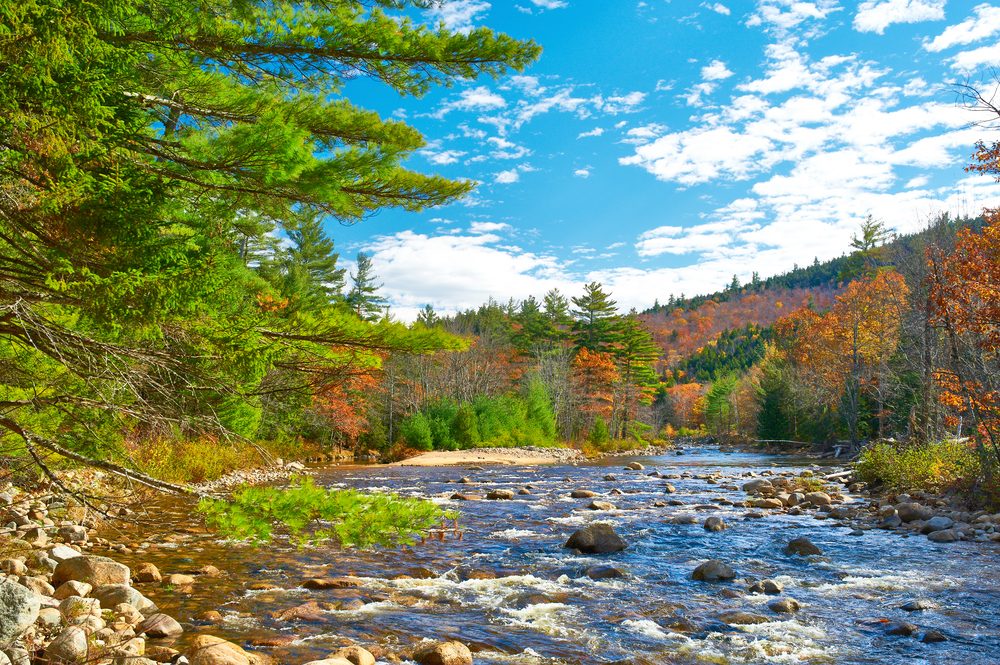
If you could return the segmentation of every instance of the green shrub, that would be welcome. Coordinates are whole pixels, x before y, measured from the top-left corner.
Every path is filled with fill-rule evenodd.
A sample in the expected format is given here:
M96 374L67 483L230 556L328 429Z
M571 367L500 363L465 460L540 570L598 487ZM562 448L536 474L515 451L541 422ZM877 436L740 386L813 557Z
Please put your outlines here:
M328 489L316 486L311 478L296 479L289 488L250 486L238 490L230 501L205 498L199 504L198 509L205 517L207 523L228 538L264 543L271 540L276 527L288 532L293 542L301 544L331 541L343 547L393 546L410 544L447 520L457 519L457 513L443 510L428 500L404 497L392 494L364 493L353 490Z
M430 425L427 418L421 413L417 412L408 418L401 424L400 428L403 438L413 449L430 451L434 448L434 440Z
M595 420L588 436L588 443L594 446L600 446L606 444L610 441L610 435L606 421L602 417L598 416Z
M980 462L975 450L966 443L953 440L915 445L902 445L880 442L865 448L856 465L861 478L868 483L884 485L892 490L905 491L916 490L937 492L947 489L961 489L971 487L980 476Z

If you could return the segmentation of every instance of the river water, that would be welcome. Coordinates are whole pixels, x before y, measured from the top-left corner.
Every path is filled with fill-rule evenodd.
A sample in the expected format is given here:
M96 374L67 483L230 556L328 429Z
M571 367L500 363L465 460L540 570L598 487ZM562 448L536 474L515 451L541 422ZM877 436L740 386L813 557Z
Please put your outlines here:
M799 472L812 461L707 449L640 459L645 471L625 471L623 459L578 466L459 468L369 467L316 469L317 482L329 486L381 490L426 497L461 511L462 536L392 551L340 552L324 548L301 550L278 543L257 549L219 540L188 518L191 506L180 502L160 505L147 514L156 521L128 527L120 539L143 546L132 555L112 555L126 563L153 562L167 575L213 564L228 574L219 578L200 577L191 588L142 587L143 591L191 632L206 631L245 645L279 644L260 648L286 664L315 659L348 642L404 651L421 639L458 639L470 645L478 663L599 663L640 656L654 663L1000 664L1000 547L995 543L934 544L925 538L873 530L852 537L851 529L809 514L748 517L755 510L724 504L744 501L746 494L722 485L741 484L747 474ZM611 523L630 545L623 553L580 557L561 547L572 531L595 520ZM775 614L766 605L776 597L746 593L749 580L775 578L802 607L798 614ZM728 583L695 582L690 577L695 566L709 558L719 558L736 569L737 579ZM913 637L887 636L886 625L894 620L941 631L949 640L928 645ZM531 493L508 501L450 501L455 491L482 493L499 488L518 490L528 485ZM304 579L344 575L360 577L359 588L310 591L299 586ZM279 621L272 614L314 600L334 605L307 620ZM806 536L825 552L819 557L792 557L781 552L789 539ZM592 489L619 508L612 512L586 510L591 499L570 499L572 489ZM743 610L766 617L766 623L730 626L718 618L726 610ZM594 580L583 572L593 565L612 565L626 576ZM918 597L934 601L938 609L907 614L899 606ZM706 532L700 523L709 515L721 515L731 527L723 532ZM224 620L212 626L193 619L207 610L220 610ZM653 471L668 475L677 492L665 495L663 479L647 475ZM696 524L672 524L669 518L695 514ZM473 485L455 484L463 474L477 482ZM683 504L653 506L669 500ZM275 588L249 590L253 584Z

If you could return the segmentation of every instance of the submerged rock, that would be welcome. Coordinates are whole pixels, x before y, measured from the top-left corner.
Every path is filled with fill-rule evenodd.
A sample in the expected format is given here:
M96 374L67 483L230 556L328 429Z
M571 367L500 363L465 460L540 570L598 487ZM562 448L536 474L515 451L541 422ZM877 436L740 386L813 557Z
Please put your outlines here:
M565 547L577 549L584 553L593 554L611 553L623 550L627 547L627 543L618 535L609 524L592 524L581 529L572 534L565 544Z
M728 528L728 526L722 518L717 516L713 516L706 519L703 526L706 531L716 532L724 530Z
M931 601L926 599L915 599L907 602L900 606L900 609L909 612L921 611L934 609L938 606Z
M807 556L812 555L822 555L822 550L805 537L801 537L791 540L784 550L786 554L793 555Z
M712 559L703 563L696 567L692 574L693 580L712 582L730 580L737 576L731 567L720 560L716 559Z
M768 606L772 611L779 613L793 613L799 611L800 605L794 598L782 598L769 603Z

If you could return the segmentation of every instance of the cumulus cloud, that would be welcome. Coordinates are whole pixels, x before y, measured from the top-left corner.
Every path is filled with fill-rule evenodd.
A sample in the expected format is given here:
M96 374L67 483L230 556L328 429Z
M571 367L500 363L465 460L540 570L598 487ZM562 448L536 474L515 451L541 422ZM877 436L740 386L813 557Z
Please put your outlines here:
M940 52L961 45L971 44L989 38L1000 31L1000 7L988 4L982 4L974 8L973 15L961 22L947 27L936 38L924 40L923 46L928 52Z
M517 169L509 169L498 172L495 177L495 182L499 184L509 184L517 182L520 180L520 175Z
M704 80L709 81L718 81L731 77L733 73L722 60L716 59L701 69L701 75Z
M578 134L577 138L598 137L604 134L605 130L601 127L596 127L593 129L588 131L582 132Z
M702 7L706 8L712 11L721 15L728 16L731 14L731 10L725 5L721 3L703 3Z
M854 28L861 32L873 32L882 35L890 25L905 23L916 23L925 21L942 20L946 17L944 11L947 0L867 0L860 3L853 24Z
M506 100L500 95L483 86L479 86L462 90L457 97L443 104L433 116L440 119L452 111L476 111L491 110L506 107Z
M589 168L582 168L574 170L573 174L577 177L587 179L591 174Z
M483 0L443 0L438 3L433 4L425 11L433 22L442 22L450 29L462 32L469 32L477 20L491 8L491 4Z

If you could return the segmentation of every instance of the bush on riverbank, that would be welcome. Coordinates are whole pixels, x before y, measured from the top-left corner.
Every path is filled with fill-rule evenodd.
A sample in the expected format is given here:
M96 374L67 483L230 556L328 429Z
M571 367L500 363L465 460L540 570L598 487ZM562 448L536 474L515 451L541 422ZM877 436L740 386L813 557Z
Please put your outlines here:
M231 472L265 466L271 461L267 458L300 459L318 451L318 447L298 439L290 439L278 442L266 442L252 443L238 440L224 441L209 437L195 439L160 438L145 441L131 454L143 472L169 482L193 484L215 480Z
M525 395L507 395L495 397L480 396L471 402L458 403L452 400L441 400L428 405L405 420L400 427L402 438L409 447L422 451L437 450L460 450L483 446L495 447L548 446L557 445L555 420L550 401L541 383L531 383Z
M902 445L886 442L875 443L862 452L857 465L859 475L865 482L882 485L890 489L900 491L918 491L940 492L948 490L968 490L975 485L981 474L980 461L974 449L967 443L954 440L935 442L916 445Z

